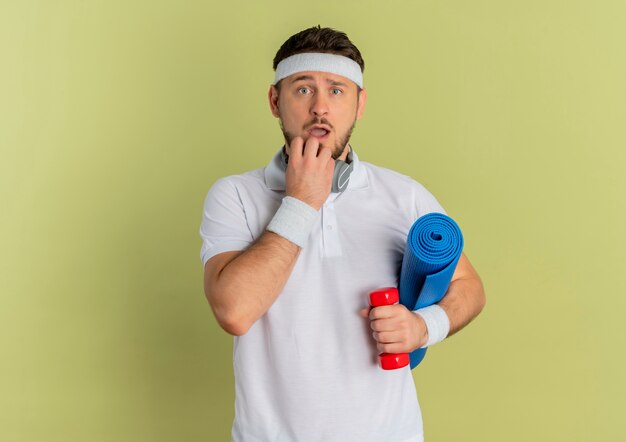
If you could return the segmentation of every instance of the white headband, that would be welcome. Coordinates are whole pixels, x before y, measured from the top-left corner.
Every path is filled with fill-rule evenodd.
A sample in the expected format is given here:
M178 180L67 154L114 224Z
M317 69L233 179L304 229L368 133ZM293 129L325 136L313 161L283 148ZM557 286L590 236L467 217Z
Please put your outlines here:
M284 78L298 72L311 71L327 72L343 76L351 80L362 88L363 84L362 72L359 64L347 57L339 55L326 53L299 53L286 58L278 63L275 73L274 85Z

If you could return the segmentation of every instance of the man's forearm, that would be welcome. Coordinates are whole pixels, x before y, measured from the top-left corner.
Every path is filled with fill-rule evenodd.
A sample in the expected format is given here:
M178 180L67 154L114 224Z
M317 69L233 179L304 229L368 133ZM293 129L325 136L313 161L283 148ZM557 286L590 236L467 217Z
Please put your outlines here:
M464 328L468 324L480 313L485 304L485 296L483 286L478 276L465 277L452 281L445 296L438 304L447 314L450 324L449 336Z
M209 301L218 321L230 334L243 335L270 308L282 290L293 268L300 250L297 245L274 233L265 231L257 241L227 264L211 283L209 293Z
M335 163L332 157L332 150L327 146L321 146L316 137L309 137L306 142L300 137L295 137L290 144L289 153L289 161L285 174L285 196L280 207L268 225L266 230L254 244L221 267L221 271L212 273L206 286L207 296L219 323L227 332L237 335L245 334L250 327L270 308L282 290L293 268L301 248L304 244L317 217L317 213L330 193Z

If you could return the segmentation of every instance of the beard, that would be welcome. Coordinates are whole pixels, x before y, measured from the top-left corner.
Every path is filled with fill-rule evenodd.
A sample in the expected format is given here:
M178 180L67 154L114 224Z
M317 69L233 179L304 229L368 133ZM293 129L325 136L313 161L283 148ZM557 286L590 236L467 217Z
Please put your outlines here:
M320 147L330 147L332 152L332 158L335 160L341 156L345 148L348 143L356 123L356 114L354 120L349 129L343 134L336 134L336 140L334 146L328 146L327 143L320 143ZM279 124L288 146L290 146L294 138L297 136L285 130L283 123L282 118L279 118ZM305 128L317 124L323 124L327 125L334 130L333 126L325 119L321 118L307 124ZM306 144L308 138L304 140Z

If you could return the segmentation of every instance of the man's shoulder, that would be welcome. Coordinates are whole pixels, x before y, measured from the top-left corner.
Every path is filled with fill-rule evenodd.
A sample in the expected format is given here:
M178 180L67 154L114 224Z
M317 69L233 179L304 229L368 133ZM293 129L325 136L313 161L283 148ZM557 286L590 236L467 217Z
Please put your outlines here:
M388 195L392 194L397 195L403 195L412 199L425 200L429 200L434 198L430 191L421 182L410 176L388 168L366 162L361 162L367 172L369 181L371 185L372 191Z
M265 167L255 169L237 174L228 175L218 178L214 183L212 187L223 188L227 188L252 187L257 186L260 184L265 185L264 171Z
M367 162L361 160L361 163L367 171L368 177L376 182L392 183L397 185L414 187L415 186L421 186L420 183L410 176L406 175L394 170Z
M371 185L372 192L379 197L386 197L391 201L398 203L403 202L408 203L412 207L416 202L418 215L433 212L438 212L445 213L444 209L433 194L421 183L412 177L388 168L379 166L370 163L362 162L368 173L369 181Z

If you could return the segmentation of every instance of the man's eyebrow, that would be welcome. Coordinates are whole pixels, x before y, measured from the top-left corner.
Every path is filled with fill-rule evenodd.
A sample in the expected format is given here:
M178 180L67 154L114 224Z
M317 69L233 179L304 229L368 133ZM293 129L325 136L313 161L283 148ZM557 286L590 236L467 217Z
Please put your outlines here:
M299 81L307 80L311 80L315 79L312 76L308 75L301 75L292 80L292 83L295 83ZM330 79L326 79L326 82L334 86L339 86L348 87L345 83L338 81Z
M344 83L339 81L337 81L331 79L327 79L327 82L334 86L341 86L346 87L348 86Z
M306 80L313 80L313 77L309 75L301 75L292 80L292 83L295 83L299 81Z

